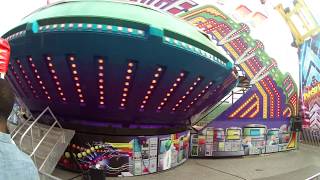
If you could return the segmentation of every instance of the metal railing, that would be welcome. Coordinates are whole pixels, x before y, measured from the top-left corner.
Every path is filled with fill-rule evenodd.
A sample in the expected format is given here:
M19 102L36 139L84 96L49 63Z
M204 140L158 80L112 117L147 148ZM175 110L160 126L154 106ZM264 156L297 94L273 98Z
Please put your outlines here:
M210 114L211 113L217 109L221 104L225 103L228 98L232 96L232 94L231 94L227 96L217 104L211 109L203 114L206 114L204 115L198 120L192 124L193 125L191 126L196 125L207 118Z
M62 134L61 134L60 138L62 138L62 141L65 141L65 135L62 127L53 113L49 107L47 107L29 126L22 135L19 142L19 146L22 150L23 149L22 144L23 144L23 140L25 139L27 134L30 132L31 136L31 146L32 150L30 154L29 155L34 161L37 166L37 164L35 154L39 148L40 146L48 136L50 132L52 132L54 127L57 125L59 129L61 129ZM47 131L35 146L34 141L37 138L34 138L33 128L36 126L38 126L39 127L37 123L44 114L47 113L48 111L52 118L53 116L54 121L53 123ZM17 131L15 134L16 136L22 129L22 125ZM23 124L27 124L28 121L30 121L31 117L30 118ZM46 162L46 160L39 166L42 167L44 162ZM61 139L57 139L58 142Z
M302 132L302 143L311 145L316 146L320 146L320 130L318 129L303 129Z
M40 179L43 180L63 180L50 174L44 172L38 171L40 176Z
M29 118L20 125L19 125L11 132L11 136L13 140L19 133L24 126L28 124L28 122L32 119L33 119L35 118L31 115Z
M320 180L320 173L316 174L306 179L307 180Z
M206 120L207 117L224 103L229 102L231 98L231 105L233 104L245 94L250 88L250 86L246 87L242 87L239 91L239 89L236 91L233 90L222 99L221 100L220 102L209 108L205 112L201 113L204 114L199 119L194 122L192 122L192 126L198 125L202 121ZM236 93L238 95L240 95L240 97L235 97ZM238 86L237 88L239 88Z

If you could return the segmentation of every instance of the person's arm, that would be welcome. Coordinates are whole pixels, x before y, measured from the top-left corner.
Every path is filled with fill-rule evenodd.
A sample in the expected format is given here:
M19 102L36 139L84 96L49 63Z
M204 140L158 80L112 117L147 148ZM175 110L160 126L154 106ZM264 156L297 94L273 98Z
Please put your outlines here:
M39 175L38 170L34 164L32 163L27 169L29 175L28 177L29 179L27 180L31 179L29 180L40 180L40 179Z

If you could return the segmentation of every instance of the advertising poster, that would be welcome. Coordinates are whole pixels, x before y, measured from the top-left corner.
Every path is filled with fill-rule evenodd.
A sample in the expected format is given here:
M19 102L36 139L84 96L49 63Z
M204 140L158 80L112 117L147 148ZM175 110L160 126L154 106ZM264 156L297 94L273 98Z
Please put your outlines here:
M188 131L189 132L184 132L180 133L172 134L169 136L164 136L160 138L159 139L159 146L158 165L158 169L159 171L166 170L172 167L174 167L182 163L188 158L189 152L189 148L190 132Z
M198 143L198 134L192 134L191 137L191 156L197 157L198 155L198 151L199 150L198 146L199 148Z
M147 174L156 172L157 166L157 162L153 160L157 158L158 137L151 137L139 136L133 140L134 146L133 144L134 150L134 155L133 153L134 161L134 175L136 175Z
M171 152L172 146L172 141L170 137L166 137L168 138L163 138L159 140L159 145L160 145L159 149L158 162L158 170L160 171L169 169L171 166L172 150Z

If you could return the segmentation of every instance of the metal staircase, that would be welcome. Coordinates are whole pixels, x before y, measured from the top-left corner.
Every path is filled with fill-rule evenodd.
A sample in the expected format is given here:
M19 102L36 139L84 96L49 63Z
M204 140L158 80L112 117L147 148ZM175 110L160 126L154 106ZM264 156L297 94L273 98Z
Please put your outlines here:
M38 169L41 179L57 180L57 178L51 175L57 164L74 135L75 131L73 130L63 129L61 125L49 107L47 107L36 119L32 115L22 123L19 125L15 126L11 124L8 128L12 130L11 131L12 138L19 148L24 152L30 156L33 160ZM40 123L45 119L46 124ZM50 121L50 125L48 125L48 120Z
M237 66L235 66L239 76L238 79L239 81L238 85L217 104L208 108L205 110L196 115L191 118L191 122L193 129L198 130L202 129L204 127L209 123L215 118L217 117L226 110L245 94L252 86L249 81L246 77L244 72Z

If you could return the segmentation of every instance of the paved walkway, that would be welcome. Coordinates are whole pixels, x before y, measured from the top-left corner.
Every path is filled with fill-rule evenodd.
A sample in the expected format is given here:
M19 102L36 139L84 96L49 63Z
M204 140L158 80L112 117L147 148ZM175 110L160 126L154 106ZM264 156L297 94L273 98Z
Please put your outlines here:
M315 147L307 145L301 145L299 150L269 154L257 156L250 156L239 158L215 159L190 159L182 165L170 170L160 173L142 176L119 178L106 178L109 180L186 180L209 180L213 179L220 180L254 180L302 180L315 174L320 172L320 147ZM62 178L67 179L74 176L74 174L57 169L54 173L54 175Z

